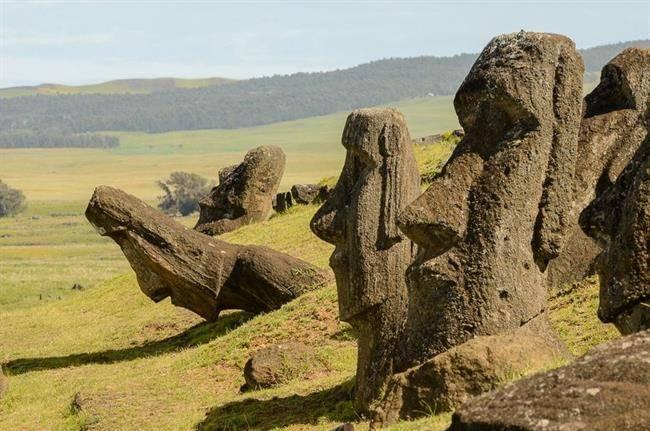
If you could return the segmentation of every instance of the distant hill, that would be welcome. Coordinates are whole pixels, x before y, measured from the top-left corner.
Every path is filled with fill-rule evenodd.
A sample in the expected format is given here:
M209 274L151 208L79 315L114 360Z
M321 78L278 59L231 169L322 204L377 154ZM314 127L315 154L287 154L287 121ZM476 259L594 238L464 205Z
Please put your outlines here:
M126 131L163 132L176 130L227 129L260 125L326 114L430 95L453 95L476 59L477 54L461 54L450 57L437 57L393 58L371 62L347 69L314 73L301 73L252 79L233 82L227 85L211 85L194 88L176 88L144 94L73 94L65 95L16 97L4 100L0 105L0 146L10 146L13 141L20 141L22 148L26 145L38 146L39 137L52 133L63 136L58 142L73 134L113 130ZM593 86L603 65L624 48L632 45L650 47L650 39L589 48L582 51L586 67L586 85ZM106 146L97 137L98 146Z
M51 96L58 95L81 94L147 94L155 92L184 88L198 88L216 85L220 85L234 82L234 80L218 77L194 79L171 78L127 79L113 80L96 84L74 86L70 86L59 84L43 84L35 86L24 86L4 88L0 88L0 98L7 98L38 95L47 95Z

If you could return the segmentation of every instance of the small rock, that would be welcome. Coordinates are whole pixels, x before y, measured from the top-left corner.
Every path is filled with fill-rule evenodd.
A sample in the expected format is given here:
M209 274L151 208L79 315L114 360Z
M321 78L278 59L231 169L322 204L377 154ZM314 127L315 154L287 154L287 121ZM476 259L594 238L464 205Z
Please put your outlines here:
M310 362L314 362L315 354L313 350L304 344L296 342L272 345L261 349L253 353L245 365L244 370L244 376L247 384L241 389L247 390L250 389L267 388L279 385L298 376L308 365Z
M313 203L319 196L321 190L321 186L314 184L295 184L291 189L291 194L294 200L297 204L307 205Z

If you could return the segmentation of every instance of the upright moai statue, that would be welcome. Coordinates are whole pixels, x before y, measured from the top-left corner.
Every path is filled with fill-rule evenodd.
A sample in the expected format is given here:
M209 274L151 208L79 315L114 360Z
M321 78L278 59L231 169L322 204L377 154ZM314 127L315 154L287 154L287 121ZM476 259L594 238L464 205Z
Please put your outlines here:
M522 32L495 37L482 52L458 91L453 104L466 134L439 175L423 195L405 209L400 218L400 229L424 250L408 271L409 309L407 328L411 355L416 362L435 356L478 335L492 335L515 330L521 326L545 319L547 295L544 271L549 261L559 254L572 204L572 188L580 122L583 63L571 40L560 35Z
M348 117L341 142L347 151L345 163L337 184L311 222L311 228L318 237L336 246L329 262L336 276L341 320L349 322L358 333L358 362L356 380L355 407L361 412L368 412L381 396L388 380L406 358L400 345L407 304L407 289L404 275L415 254L414 246L397 228L397 216L404 207L419 195L420 180L409 134L403 115L394 109L363 109L352 112Z
M571 225L566 245L559 257L551 262L548 269L549 285L553 287L577 281L594 272L598 256L603 249L583 232L578 223L580 212L602 191L612 186L631 159L647 135L645 120L645 111L650 93L650 49L628 48L619 54L603 67L599 85L584 99L584 112L579 136L578 157L575 171L574 192L574 206L571 216Z
M550 328L547 316L547 284L544 272L549 262L560 253L572 205L572 189L581 116L583 63L571 40L561 35L521 32L494 38L482 52L458 91L453 104L466 134L440 173L421 196L405 208L399 217L399 228L420 247L417 258L407 271L408 307L405 335L410 368L394 376L374 417L373 426L383 426L401 417L415 417L430 408L452 410L469 397L490 389L503 382L507 372L526 372L527 360L543 356L553 362L567 352Z
M248 151L242 163L226 167L219 171L219 184L213 188L207 196L199 201L200 215L194 230L210 235L218 235L229 232L249 223L262 221L268 218L272 209L272 202L284 173L286 157L282 149L276 146L262 146Z
M600 298L598 316L602 321L614 323L621 333L625 334L650 329L650 137L646 136L644 141L614 184L602 191L597 197L581 214L580 223L586 233L600 243L604 250L597 264L597 270L600 276ZM646 110L645 121L648 128L649 115Z

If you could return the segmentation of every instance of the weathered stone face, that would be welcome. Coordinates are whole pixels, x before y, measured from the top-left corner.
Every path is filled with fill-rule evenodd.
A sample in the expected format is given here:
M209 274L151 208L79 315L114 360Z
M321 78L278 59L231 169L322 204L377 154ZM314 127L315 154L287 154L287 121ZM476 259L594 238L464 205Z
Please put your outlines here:
M337 184L324 204L312 219L311 228L318 237L337 246L329 262L336 276L341 320L349 322L355 327L359 335L359 355L357 377L356 407L362 412L367 411L379 395L403 354L398 346L405 317L407 296L404 272L412 260L414 249L412 243L404 238L396 226L397 214L419 194L419 177L409 134L403 116L393 109L365 109L355 111L348 117L341 142L347 151L345 163Z
M574 185L574 208L571 215L571 226L566 245L560 256L551 263L548 270L550 286L556 286L580 280L594 271L597 257L602 248L582 232L578 223L578 215L597 195L613 184L629 162L647 135L647 131L644 122L645 110L650 90L650 49L628 48L614 58L603 68L600 83L585 99L585 112L581 125Z
M209 235L216 235L231 231L243 225L253 222L265 220L271 212L273 197L276 193L284 172L285 164L285 155L281 148L274 146L262 146L249 151L241 164L224 168L219 173L220 184L213 188L208 195L199 202L200 210L200 216L195 229Z
M625 168L614 184L602 191L580 216L580 224L587 234L601 244L604 250L597 264L601 284L598 314L601 321L614 323L623 335L650 328L650 138L646 137L634 156Z
M265 247L236 245L219 240L189 229L134 197L120 190L100 185L95 191L86 210L86 217L101 235L110 237L119 245L136 274L139 286L148 297L157 302L169 297L174 304L188 309L208 320L215 320L223 309L240 309L253 312L263 312L276 309L303 293L326 283L329 277L323 271L301 260Z
M465 136L442 171L423 195L405 209L398 222L404 233L421 247L417 260L408 270L409 306L406 332L409 339L409 353L415 363L426 360L478 335L492 335L513 331L532 319L543 314L546 307L546 284L544 271L549 261L559 254L572 204L572 188L580 120L583 65L572 41L560 35L521 32L494 38L483 51L458 91L454 102Z
M650 410L647 403L650 398L650 331L644 331L598 347L569 365L521 380L470 400L454 413L449 431L483 431L506 430L536 431L543 430L635 431L648 429L650 422Z

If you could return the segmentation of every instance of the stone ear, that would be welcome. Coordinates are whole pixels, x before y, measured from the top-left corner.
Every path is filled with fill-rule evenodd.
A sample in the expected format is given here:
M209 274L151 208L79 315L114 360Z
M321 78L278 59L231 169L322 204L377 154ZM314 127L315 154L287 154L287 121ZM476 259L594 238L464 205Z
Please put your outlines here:
M381 193L379 229L378 236L378 245L380 249L386 249L403 239L402 235L397 225L399 212L402 207L402 202L405 197L402 192L404 188L403 182L408 180L400 171L401 160L400 155L400 148L404 139L403 133L399 126L390 123L383 126L379 139L379 152L382 160L381 165L382 188Z

